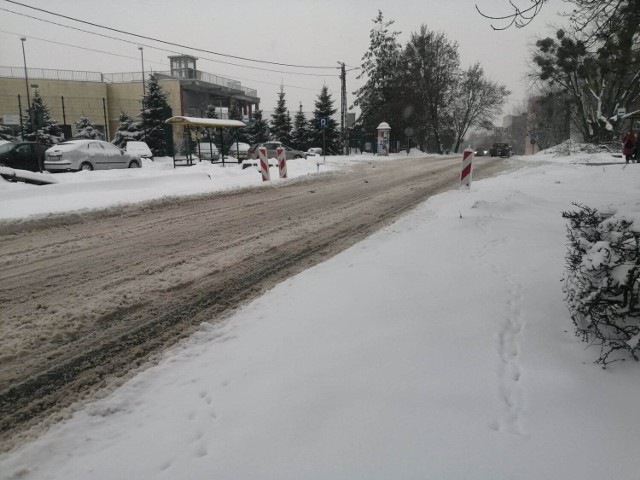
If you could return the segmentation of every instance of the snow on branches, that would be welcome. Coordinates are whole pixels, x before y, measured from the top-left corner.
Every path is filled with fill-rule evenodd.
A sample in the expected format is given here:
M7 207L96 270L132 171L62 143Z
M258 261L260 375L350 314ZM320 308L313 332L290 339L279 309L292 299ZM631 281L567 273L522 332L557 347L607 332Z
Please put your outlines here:
M567 232L568 244L563 292L575 327L575 332L583 341L600 346L600 356L596 362L605 366L613 361L622 359L626 355L638 360L640 349L640 226L625 217L610 213L603 213L581 204L574 204L578 210L562 213L563 218L568 220Z

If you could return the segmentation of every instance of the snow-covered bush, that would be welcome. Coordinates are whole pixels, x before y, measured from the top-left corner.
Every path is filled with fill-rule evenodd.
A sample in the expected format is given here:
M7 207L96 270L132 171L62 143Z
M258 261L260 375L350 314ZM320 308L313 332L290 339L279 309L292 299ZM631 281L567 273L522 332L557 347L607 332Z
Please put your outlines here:
M600 358L596 362L604 365L629 355L637 360L640 349L640 226L627 218L610 213L603 213L583 205L575 204L577 210L561 214L569 221L567 228L568 244L566 272L564 278L564 293L577 336L587 343L600 345Z
M103 140L105 136L100 132L89 118L83 115L75 122L75 126L76 132L73 138L80 139L92 139Z

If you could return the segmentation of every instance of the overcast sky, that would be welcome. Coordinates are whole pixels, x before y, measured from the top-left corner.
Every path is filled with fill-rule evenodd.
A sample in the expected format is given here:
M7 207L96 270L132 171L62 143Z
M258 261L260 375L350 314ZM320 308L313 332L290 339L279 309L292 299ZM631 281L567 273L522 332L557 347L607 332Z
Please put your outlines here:
M301 101L305 112L313 111L315 100L323 85L327 85L338 109L340 105L340 87L338 62L345 62L350 68L359 67L369 44L369 33L379 8L387 20L394 20L402 45L423 23L431 30L445 32L449 39L458 42L462 66L466 67L479 60L488 77L506 85L512 92L505 114L520 104L527 95L526 72L530 49L535 37L550 34L550 25L563 22L558 12L569 7L560 0L549 0L541 15L525 28L493 31L491 21L480 16L473 5L494 16L511 12L508 0L397 0L385 3L366 0L187 0L183 1L147 0L55 0L19 0L20 3L119 30L217 53L279 63L330 68L297 68L242 60L142 39L38 11L4 0L0 1L0 66L23 66L20 36L26 36L25 50L28 67L102 72L107 73L141 71L141 55L138 46L143 45L145 72L169 70L167 55L185 53L198 57L197 70L239 80L244 86L258 90L262 110L273 111L281 83L283 84L288 108L293 114ZM358 69L347 74L348 104L353 104L352 92L363 82L357 79ZM528 6L530 0L514 0L517 5ZM84 32L60 26L71 26ZM102 37L85 31L98 32Z

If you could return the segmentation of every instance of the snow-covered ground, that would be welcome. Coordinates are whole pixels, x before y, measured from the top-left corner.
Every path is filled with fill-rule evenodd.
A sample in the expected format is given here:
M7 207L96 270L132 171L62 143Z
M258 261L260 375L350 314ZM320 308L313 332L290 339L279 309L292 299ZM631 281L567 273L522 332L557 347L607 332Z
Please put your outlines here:
M609 154L560 156L542 153L534 157L505 160L530 165L511 173L473 183L470 190L455 190L434 197L383 230L328 261L283 282L220 325L204 323L198 333L108 397L83 408L36 440L0 457L0 477L4 479L377 479L639 479L640 365L632 361L612 363L606 371L593 363L599 354L576 339L561 290L565 251L565 222L560 214L576 203L637 213L640 195L640 165L626 165ZM189 193L256 183L257 172L203 165L177 171L146 165L141 170L69 174L54 186L0 185L1 218L65 211L79 204L95 207ZM288 164L292 176L317 173L315 160ZM328 159L319 171L337 168L353 159Z

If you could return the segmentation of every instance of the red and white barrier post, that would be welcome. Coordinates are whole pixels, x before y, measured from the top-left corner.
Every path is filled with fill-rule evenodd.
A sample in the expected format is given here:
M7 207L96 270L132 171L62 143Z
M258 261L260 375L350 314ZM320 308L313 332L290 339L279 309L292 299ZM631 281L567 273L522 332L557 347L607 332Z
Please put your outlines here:
M470 188L471 183L472 179L472 162L474 154L474 150L470 148L464 150L463 154L462 165L462 169L460 179L460 188L467 187L465 188Z
M269 181L270 179L269 165L267 155L267 149L264 147L258 147L259 159L259 168L262 175L262 181Z
M287 173L286 156L284 147L277 147L276 151L279 171L279 176L282 180L287 178Z

